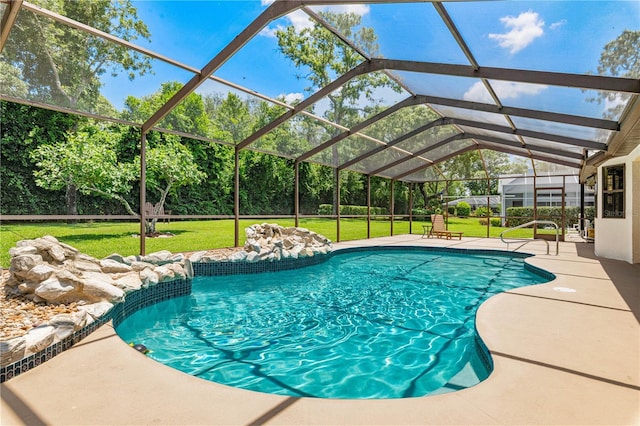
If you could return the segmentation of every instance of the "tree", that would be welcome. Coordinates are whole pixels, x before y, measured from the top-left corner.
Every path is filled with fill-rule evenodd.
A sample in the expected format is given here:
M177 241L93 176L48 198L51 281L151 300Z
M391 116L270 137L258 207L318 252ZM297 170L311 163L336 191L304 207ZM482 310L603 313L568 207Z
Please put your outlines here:
M66 139L54 143L41 145L30 154L37 168L34 172L37 186L51 190L66 190L68 196L70 187L74 188L85 194L96 194L103 197L115 199L121 202L130 214L136 215L124 197L131 189L131 183L136 177L136 166L132 163L119 163L114 148L117 142L118 133L102 130L95 126L85 126L78 131L68 135Z
M233 169L233 150L229 147L214 143L182 137L179 142L189 149L194 163L208 171L201 186L186 185L175 188L168 194L169 198L166 202L176 214L229 214L233 205L231 196ZM220 109L222 101L220 97L211 95L203 98L200 94L191 93L166 116L158 125L169 130L176 130L220 140L226 140L228 133L217 123L212 120L216 110ZM127 97L121 118L142 123L163 105L182 87L181 83L173 81L162 84L159 90L150 95L139 98L131 96ZM150 147L160 146L167 136L156 132L151 132L146 136ZM140 140L140 134L136 130L133 140ZM129 149L136 146L131 143L121 149ZM148 161L146 166L150 167L152 163ZM160 192L156 196L161 197Z
M307 74L298 76L306 79L310 85L305 90L312 92L326 86L337 77L343 75L363 61L362 55L341 41L332 33L319 23L299 31L292 25L276 32L279 47L282 53L293 62L296 67L304 69ZM363 99L375 102L373 95L376 88L387 86L399 90L398 86L384 73L372 73L354 78L332 93L328 95L329 107L324 114L325 118L343 126L350 127L362 116L361 104ZM372 28L361 27L361 15L352 13L321 12L322 17L329 22L342 34L373 56L378 54L377 37ZM335 167L339 165L339 147L335 143L332 148L331 166ZM330 136L334 136L340 131L330 126L328 132ZM334 211L338 206L337 193L334 189Z
M117 44L64 25L60 25L49 19L23 10L13 27L2 56L2 61L18 70L28 87L28 97L60 106L94 112L101 86L100 76L108 72L116 76L122 69L131 80L137 75L142 75L151 70L151 60L139 53ZM38 3L47 9L129 41L133 41L139 38L149 39L150 35L148 28L137 16L137 11L128 0L43 0Z
M179 187L199 184L206 177L206 173L200 170L195 162L191 151L181 143L178 136L162 134L163 143L159 143L148 150L146 155L147 173L146 183L148 188L159 192L159 201L154 204L155 208L154 215L158 213L164 206L168 194L176 191ZM157 217L147 222L147 233L156 233ZM137 164L141 163L138 156L133 163Z
M130 215L140 217L126 198L131 192L133 182L139 178L139 157L130 162L119 161L116 152L117 141L124 133L113 128L105 129L92 125L83 127L68 136L66 140L40 146L32 152L31 156L37 168L34 172L37 185L49 190L59 190L73 186L83 194L92 194L115 200L121 203ZM147 186L159 193L159 201L155 204L157 213L164 205L168 193L182 186L198 183L207 175L198 169L189 150L179 142L179 138L171 135L163 135L160 142L147 151ZM156 219L146 222L146 232L151 233L155 232Z
M606 44L601 54L597 70L597 74L602 75L608 75L626 78L640 78L640 31L625 30L616 39ZM619 118L628 100L631 95L625 94L619 94L615 92L606 92L600 91L596 96L588 99L588 101L603 104L607 107L604 113L604 118L615 119Z
M209 119L203 98L198 93L190 93L181 103L177 105L158 123L158 127L170 130L174 130L201 136L222 139L222 134L218 127ZM139 98L128 96L125 100L121 118L135 122L144 122L157 111L182 87L182 83L175 81L171 81L162 84L159 90L150 95Z
M140 53L120 45L75 29L34 13L22 10L16 21L0 58L2 75L0 84L7 84L12 95L64 107L100 114L113 115L116 111L100 93L102 84L100 77L109 71L113 77L124 71L130 80L151 70L151 60ZM129 41L133 41L139 38L149 39L150 35L148 28L137 16L137 11L128 0L40 0L39 5L47 9ZM73 186L68 186L66 199L67 205L67 214L77 214L77 195ZM20 84L16 83L16 75L20 78Z

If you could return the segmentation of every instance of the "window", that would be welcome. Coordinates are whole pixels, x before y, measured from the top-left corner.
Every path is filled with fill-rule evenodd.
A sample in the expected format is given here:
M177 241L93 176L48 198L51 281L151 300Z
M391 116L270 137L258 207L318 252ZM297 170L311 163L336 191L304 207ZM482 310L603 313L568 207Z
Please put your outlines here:
M603 218L625 218L624 205L624 184L625 166L623 165L603 167L603 183L602 187L603 207Z

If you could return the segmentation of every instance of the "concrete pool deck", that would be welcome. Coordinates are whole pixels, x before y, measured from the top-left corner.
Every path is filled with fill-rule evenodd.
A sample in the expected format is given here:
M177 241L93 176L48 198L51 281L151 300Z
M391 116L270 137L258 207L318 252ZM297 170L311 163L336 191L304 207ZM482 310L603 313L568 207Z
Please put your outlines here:
M477 386L452 393L418 398L386 400L333 400L276 396L232 388L198 379L155 362L132 349L116 335L110 324L106 324L90 336L49 361L2 384L0 420L2 425L137 425L141 424L210 425L309 424L322 425L345 424L363 425L486 424L576 424L640 425L640 266L593 256L593 244L568 242L560 243L560 254L556 257L554 243L548 256L544 242L537 241L521 246L512 243L509 250L537 254L527 262L556 274L557 279L549 283L517 289L492 297L479 308L477 319L478 331L491 353L495 367L490 377ZM397 236L338 243L334 247L394 245L442 246L471 249L507 249L499 239L467 238L460 240L429 239L414 235Z

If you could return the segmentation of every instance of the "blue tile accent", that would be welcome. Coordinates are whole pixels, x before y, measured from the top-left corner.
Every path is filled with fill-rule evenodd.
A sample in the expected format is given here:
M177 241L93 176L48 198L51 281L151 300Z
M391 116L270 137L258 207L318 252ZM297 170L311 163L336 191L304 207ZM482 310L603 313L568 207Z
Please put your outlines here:
M192 264L195 276L210 276L240 274L252 274L264 272L273 272L277 271L295 269L322 263L330 259L332 253L324 255L315 255L311 257L307 257L295 259L291 258L269 261L260 261L251 263L242 261L238 262L223 261L221 262L197 262Z

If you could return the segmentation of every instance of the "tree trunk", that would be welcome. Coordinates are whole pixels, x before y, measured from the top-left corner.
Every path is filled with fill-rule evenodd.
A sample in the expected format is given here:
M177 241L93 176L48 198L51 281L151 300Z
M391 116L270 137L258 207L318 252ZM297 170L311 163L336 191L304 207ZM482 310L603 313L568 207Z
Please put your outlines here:
M65 199L67 211L67 215L78 215L77 204L77 196L78 192L76 186L72 184L68 184L66 188ZM76 223L77 220L68 219L66 223Z
M154 234L156 231L156 224L158 219L156 218L152 218L154 219L147 219L145 225L146 230L146 234L151 235L149 234Z
M423 183L423 184L418 185L419 187L419 189L424 201L424 204L425 208L428 208L428 202L429 198L425 187L427 185Z

